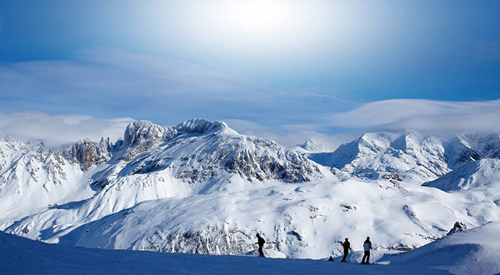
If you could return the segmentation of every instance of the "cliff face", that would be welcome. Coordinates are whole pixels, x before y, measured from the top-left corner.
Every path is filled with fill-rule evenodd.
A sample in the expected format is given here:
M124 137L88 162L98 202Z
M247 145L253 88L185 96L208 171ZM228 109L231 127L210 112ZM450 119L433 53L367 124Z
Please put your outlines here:
M111 149L112 144L108 138L102 138L100 142L95 142L89 139L82 140L76 143L69 148L63 152L63 156L67 159L73 162L78 163L83 171L87 171L93 165L97 166L102 164L110 160L112 156Z

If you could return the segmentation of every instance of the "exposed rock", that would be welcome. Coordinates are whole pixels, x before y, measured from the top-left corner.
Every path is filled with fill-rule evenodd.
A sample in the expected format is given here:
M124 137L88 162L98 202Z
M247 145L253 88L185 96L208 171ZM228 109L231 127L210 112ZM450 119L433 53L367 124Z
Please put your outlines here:
M124 136L124 143L123 145L129 148L133 147L147 143L152 144L163 139L164 134L166 129L149 121L137 121L128 125L125 131Z
M193 119L181 123L174 127L178 132L183 133L198 133L200 134L205 133L209 131L215 131L224 129L228 128L227 124L223 122L217 121L211 121L204 119Z
M400 174L394 173L389 173L391 174L384 175L384 178L389 180L398 181L402 181L402 180L399 175Z
M132 161L124 171L132 171L132 174L144 174L171 168L176 177L192 183L197 182L205 182L227 173L240 175L241 177L250 181L256 180L275 179L287 182L301 182L308 181L314 178L321 178L322 176L317 166L299 153L287 150L272 141L253 137L247 137L240 135L220 124L202 128L214 131L203 132L203 136L192 137L188 136L180 136L174 140L166 141L161 150L136 161Z
M467 228L466 224L456 221L452 229L449 231L447 235L453 234L454 233L463 231L467 229Z
M79 163L82 170L85 171L89 169L93 165L100 165L106 162L111 159L112 155L111 150L111 144L109 138L102 138L99 143L93 141L89 139L79 141L69 148L64 151L64 157L69 160Z

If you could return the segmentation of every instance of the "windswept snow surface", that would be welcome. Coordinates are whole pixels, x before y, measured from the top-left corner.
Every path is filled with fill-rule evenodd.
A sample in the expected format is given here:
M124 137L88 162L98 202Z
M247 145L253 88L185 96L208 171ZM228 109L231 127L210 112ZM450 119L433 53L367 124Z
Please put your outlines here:
M425 266L405 265L392 266L388 265L362 265L336 262L329 262L324 260L273 259L248 256L217 256L167 253L158 253L139 251L91 249L58 245L45 244L0 232L0 274L37 274L41 275L92 274L104 274L108 275L117 274L221 274L274 274L278 275L309 274L330 274L334 273L351 274L449 274L444 271Z
M452 234L418 249L413 251L392 257L391 265L431 266L440 269L449 271L455 274L496 274L500 273L500 223L494 223L492 222L480 227Z
M339 263L340 257L335 258L334 263L324 260L273 259L248 256L216 256L135 251L91 249L61 245L51 245L0 232L0 274L158 274L285 274L330 274L334 273L347 274L450 274L498 274L500 270L500 239L500 223L490 223L480 227L452 234L416 250L396 255L386 255L381 258L375 253L379 264L365 265L356 264L362 254L357 252L350 255L347 263ZM268 255L273 250L267 250Z

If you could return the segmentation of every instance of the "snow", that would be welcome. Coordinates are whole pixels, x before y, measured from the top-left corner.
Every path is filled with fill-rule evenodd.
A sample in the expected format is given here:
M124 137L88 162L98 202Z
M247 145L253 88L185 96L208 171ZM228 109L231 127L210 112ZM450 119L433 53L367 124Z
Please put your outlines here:
M366 265L357 265L361 256L361 252L350 253L349 263L340 263L340 257L336 257L333 263L325 260L263 258L252 256L219 256L167 253L158 253L139 251L92 249L60 245L51 245L0 232L0 274L165 274L298 274L329 274L334 273L351 274L450 274L497 274L500 270L500 242L497 238L500 234L500 223L490 223L481 227L452 234L423 247L406 253L381 255L377 253L372 253L378 264ZM278 251L266 250L265 254L280 256Z
M55 204L81 200L91 197L94 193L87 182L79 181L83 174L78 165L71 164L58 153L41 146L29 148L23 143L7 138L0 138L0 223L0 229L11 222L40 211Z
M336 259L334 263L323 260L277 259L246 256L218 256L166 253L157 253L141 251L107 250L45 244L0 232L0 274L93 274L233 274L281 274L285 275L298 274L330 274L334 273L367 274L395 273L402 274L448 274L448 273L434 268L425 266L385 265L365 265L341 263Z
M330 149L322 144L320 144L314 141L315 140L308 139L305 143L298 145L293 146L289 149L291 150L299 152L303 154L314 153L329 152L333 151Z
M99 200L94 199L84 203L48 209L14 223L6 231L54 243L114 249L126 249L209 254L244 254L253 249L255 231L259 232L268 239L267 248L277 250L291 258L311 258L320 259L332 254L339 255L339 241L348 236L354 249L360 250L365 237L370 235L377 250L388 251L420 247L446 234L456 221L462 221L469 227L478 226L490 219L500 221L497 208L491 210L491 201L469 201L467 193L447 193L437 189L387 181L378 182L354 180L333 183L326 179L315 182L296 184L282 184L276 181L264 183L251 190L232 192L216 192L182 198L155 199L136 204L132 203L117 206L111 200L121 200L121 194L103 192L98 196ZM133 194L139 191L125 187L120 190L127 190ZM29 227L29 233L22 233Z
M288 150L273 141L238 134L223 122L194 119L169 128L138 120L127 127L123 139L113 143L106 139L97 142L85 140L74 145L63 154L40 146L30 147L11 138L0 138L0 230L49 243L59 243L58 247L36 244L40 249L65 250L69 253L97 254L111 258L110 266L124 262L118 257L149 258L144 262L154 265L154 259L165 262L211 261L220 267L220 274L239 267L250 272L264 272L266 268L277 267L281 270L331 272L333 263L336 270L343 270L341 264L320 261L332 255L338 258L341 254L340 241L348 237L355 252L348 258L352 263L360 260L362 242L370 235L374 246L373 259L395 266L408 256L387 256L401 251L420 248L450 260L440 253L462 241L455 257L485 253L484 260L498 252L492 241L489 247L486 242L477 243L467 236L497 233L495 225L500 221L500 159L500 141L498 133L467 133L448 138L424 135L410 130L397 133L367 133L355 141L341 146L334 153L310 153L321 146L311 141L303 145L309 150ZM416 271L439 272L427 269L434 266L453 272L469 272L471 267L461 267L459 262L448 261L442 266L415 255ZM128 251L87 250L73 246L97 248L219 255L247 255L243 257L222 256L209 258L200 255L158 254L144 254ZM258 231L266 240L266 254L277 260L259 259L248 256L255 255L255 235ZM475 229L436 241L445 236L457 221ZM185 268L173 264L172 272L205 273L211 265ZM399 270L383 269L379 271L415 274L414 270L399 266ZM344 272L366 272L365 267L357 266ZM46 258L47 262L66 268L58 259ZM107 273L98 266L92 266L89 270ZM70 258L76 264L88 264L76 258ZM242 263L255 260L256 268ZM491 267L477 270L491 271L497 266L484 264ZM166 272L160 267L150 272Z
M416 184L421 184L428 181L433 181L465 164L485 158L500 158L500 139L498 133L465 133L450 137L424 135L416 131L407 130L395 133L389 132L365 133L358 139L349 143L341 145L334 153L319 153L310 155L311 159L325 166L336 168L353 176L368 179L395 178Z
M445 191L467 190L474 189L476 190L481 189L500 189L500 174L497 172L500 171L500 159L483 159L465 164L444 176L434 181L423 184L426 186L438 188Z
M433 266L439 269L447 270L455 274L496 274L500 272L500 241L497 236L500 236L500 223L489 223L480 227L452 234L446 237L418 249L395 257L391 260L391 264L418 266Z

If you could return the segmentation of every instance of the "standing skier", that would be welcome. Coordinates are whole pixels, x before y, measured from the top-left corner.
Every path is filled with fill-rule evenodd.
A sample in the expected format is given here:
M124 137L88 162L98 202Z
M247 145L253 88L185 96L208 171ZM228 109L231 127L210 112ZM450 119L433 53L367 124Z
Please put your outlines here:
M342 262L346 262L346 258L348 254L350 246L350 241L349 243L348 238L345 238L345 242L343 244L344 251L344 255L341 261Z
M364 251L364 256L363 256L361 264L369 264L370 252L371 248L372 250L372 245L369 237L368 236L363 245Z
M257 233L256 235L258 239L258 240L257 244L258 242L259 247L258 252L259 250L259 255L262 257L264 257L263 248L264 243L265 245L265 240Z

